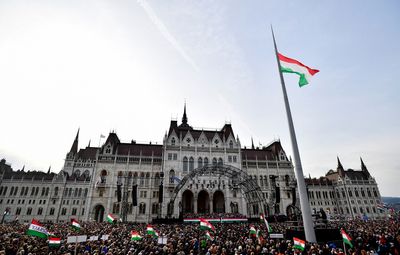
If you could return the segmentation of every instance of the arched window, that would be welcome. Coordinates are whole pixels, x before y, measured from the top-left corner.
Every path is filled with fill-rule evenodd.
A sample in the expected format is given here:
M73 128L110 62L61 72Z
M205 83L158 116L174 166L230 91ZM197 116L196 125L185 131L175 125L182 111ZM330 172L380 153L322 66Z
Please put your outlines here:
M190 157L189 162L189 171L193 171L194 169L194 161L193 157Z
M48 196L49 192L49 187L47 187L45 192L45 196Z
M186 172L188 171L188 161L187 157L184 157L183 160L183 171Z
M59 188L60 187L55 187L54 192L54 196L58 196Z
M172 184L174 183L175 175L175 171L174 170L170 170L169 175L169 183Z
M213 158L212 163L212 165L215 165L213 166L217 165L217 159L215 158Z
M199 157L198 160L198 168L201 168L203 165L203 161L201 157Z
M285 175L285 184L287 188L289 185L289 175Z
M218 161L218 165L223 165L223 161L222 158L219 158Z
M20 194L20 196L22 196L24 192L25 187L22 187Z
M43 209L42 207L39 207L37 213L38 215L42 215Z
M140 203L139 208L139 214L145 214L146 212L146 204L144 203Z
M24 197L25 196L27 196L29 187L25 187Z
M140 186L144 186L144 180L145 176L143 172L140 174Z
M14 191L14 196L16 196L18 191L18 186L17 186Z
M84 197L87 197L88 193L88 188L85 188L84 193Z
M349 197L352 197L352 192L350 188L348 190Z
M204 164L205 166L209 164L208 158L206 156L204 159Z
M78 197L81 197L82 195L82 188L79 188L78 193Z
M159 186L161 182L159 181L161 181L159 173L156 173L155 175L154 184L155 186Z
M150 173L146 173L145 185L146 187L149 186L150 178Z
M78 195L78 188L75 188L74 195L74 197L77 197Z
M41 197L42 196L46 195L45 194L45 190L46 191L45 187L42 187Z
M74 173L75 177L78 178L80 177L80 170L77 169Z
M159 209L158 211L159 204L157 203L153 203L152 206L152 214L158 214L158 213Z
M375 188L373 188L373 193L375 197L379 197L378 196L377 192Z
M361 188L361 196L364 197L365 197L365 193L364 189Z
M176 141L174 137L171 139L171 145L174 146L175 146Z
M229 143L229 148L232 149L233 149L233 143L232 139Z
M31 215L32 211L32 208L30 207L27 208L27 213L25 214L30 215Z
M107 175L107 171L106 170L102 170L100 176L102 185L103 184L107 183L106 182Z
M136 185L138 182L138 174L136 171L133 175L133 185Z

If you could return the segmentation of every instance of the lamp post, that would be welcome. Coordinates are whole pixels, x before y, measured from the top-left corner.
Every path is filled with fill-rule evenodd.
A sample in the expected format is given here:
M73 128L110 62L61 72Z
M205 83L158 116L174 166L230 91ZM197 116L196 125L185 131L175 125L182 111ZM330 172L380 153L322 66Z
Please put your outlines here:
M121 219L123 223L127 222L127 216L129 207L128 200L128 194L129 190L128 189L131 183L132 179L132 175L130 174L126 174L122 175L117 176L117 195L120 201L121 193L121 185L122 187L122 200L121 215Z

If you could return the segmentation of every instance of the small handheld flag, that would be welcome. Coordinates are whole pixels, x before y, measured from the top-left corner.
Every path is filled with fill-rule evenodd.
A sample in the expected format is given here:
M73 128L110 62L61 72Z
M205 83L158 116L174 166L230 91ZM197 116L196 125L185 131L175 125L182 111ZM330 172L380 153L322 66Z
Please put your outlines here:
M110 223L114 223L115 219L113 215L112 214L108 214L107 217L107 221Z
M305 247L305 241L295 237L293 239L294 244L294 248L298 249L302 251L304 251Z
M341 233L343 240L344 243L349 245L351 249L353 246L351 240L352 242L352 240L350 236L342 229L341 228Z

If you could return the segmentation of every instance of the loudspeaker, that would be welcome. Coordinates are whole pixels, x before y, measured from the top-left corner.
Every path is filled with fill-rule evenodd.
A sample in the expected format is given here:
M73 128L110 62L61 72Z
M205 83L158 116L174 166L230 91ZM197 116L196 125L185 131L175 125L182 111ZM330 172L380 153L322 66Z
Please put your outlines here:
M121 191L121 185L117 185L117 201L120 202L121 202L121 194L122 196Z
M133 185L132 188L132 206L137 206L137 185Z
M160 184L159 187L159 200L158 198L159 203L162 203L163 201L163 184Z
M296 188L293 187L292 190L292 205L294 205L295 207L296 201Z
M275 188L276 197L275 195L276 201L274 202L279 203L280 201L280 189L277 185Z

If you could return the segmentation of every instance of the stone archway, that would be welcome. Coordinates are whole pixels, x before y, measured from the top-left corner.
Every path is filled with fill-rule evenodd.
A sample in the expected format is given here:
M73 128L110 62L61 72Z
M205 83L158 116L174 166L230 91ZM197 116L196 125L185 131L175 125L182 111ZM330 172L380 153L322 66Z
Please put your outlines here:
M183 214L188 213L192 213L194 212L193 207L194 196L191 190L185 190L182 195L182 210Z
M99 204L94 207L94 220L97 222L103 222L104 216L104 212L105 210L103 205L102 205Z
M217 190L213 195L213 212L216 213L225 213L225 201L223 192L219 190Z
M175 188L168 204L168 217L171 217L174 212L175 200L180 192L187 184L189 180L193 180L197 176L212 176L219 177L224 176L230 179L230 183L229 186L233 189L240 189L243 196L246 201L247 208L252 208L254 204L263 211L264 207L267 202L264 197L260 187L255 180L251 178L246 172L238 168L228 165L216 165L208 164L189 172L178 184ZM197 205L198 205L197 212L205 211L210 212L210 204L205 202L210 199L209 194L202 191L198 194ZM247 209L248 217L257 217L260 215L253 213Z
M197 202L198 203L197 208L197 212L200 213L209 213L210 211L209 205L210 203L210 199L209 194L207 191L203 190L199 192Z

